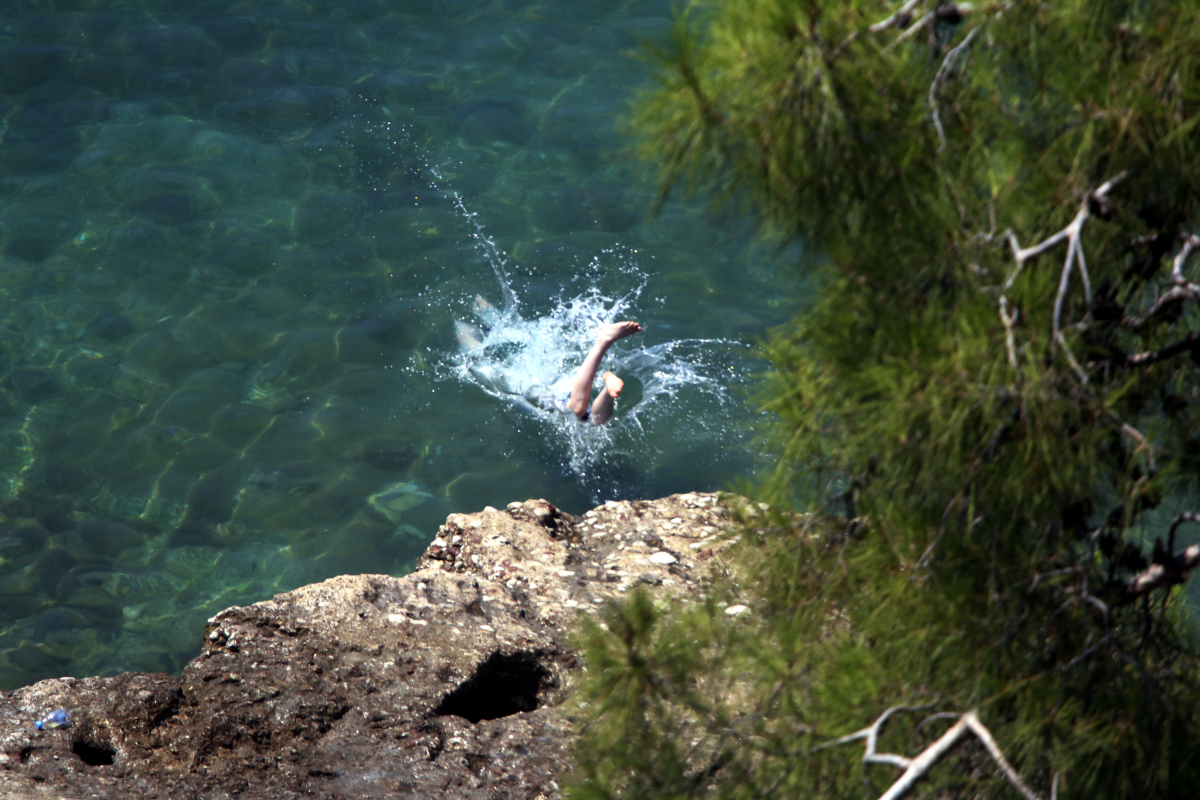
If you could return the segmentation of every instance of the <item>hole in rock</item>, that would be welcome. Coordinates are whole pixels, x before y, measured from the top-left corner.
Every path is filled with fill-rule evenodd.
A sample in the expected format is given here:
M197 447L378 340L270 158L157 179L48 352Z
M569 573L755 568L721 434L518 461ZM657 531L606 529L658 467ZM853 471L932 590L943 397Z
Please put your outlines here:
M538 694L550 677L549 671L530 653L501 654L497 652L478 665L474 674L445 697L434 713L438 715L453 715L465 718L472 723L498 718L536 709L539 704Z
M98 745L94 743L85 741L73 741L71 750L77 755L88 765L93 766L112 765L114 761L115 751L110 745Z

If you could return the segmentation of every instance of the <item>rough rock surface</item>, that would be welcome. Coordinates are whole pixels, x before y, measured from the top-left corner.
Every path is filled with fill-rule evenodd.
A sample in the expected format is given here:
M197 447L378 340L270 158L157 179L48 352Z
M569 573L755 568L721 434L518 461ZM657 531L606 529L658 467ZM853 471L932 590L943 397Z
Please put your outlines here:
M229 608L209 621L201 655L189 663L180 680L165 674L126 673L115 677L49 680L0 696L0 796L7 798L399 798L552 798L558 791L554 780L566 763L571 727L561 708L578 664L568 637L578 617L639 582L654 592L693 593L702 582L730 515L719 497L685 493L656 501L612 502L576 518L540 499L448 518L412 574L342 576L250 606ZM58 707L68 710L71 724L62 730L35 731L33 722Z

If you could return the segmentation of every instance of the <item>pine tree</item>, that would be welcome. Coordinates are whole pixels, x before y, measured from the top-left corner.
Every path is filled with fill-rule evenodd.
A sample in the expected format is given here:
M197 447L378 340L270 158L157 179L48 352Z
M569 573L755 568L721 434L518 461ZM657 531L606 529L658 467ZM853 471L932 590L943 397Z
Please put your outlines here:
M766 345L774 366L762 401L777 421L770 435L782 457L762 491L779 509L802 497L807 511L746 518L739 580L717 587L705 608L659 608L637 593L588 629L583 736L571 798L780 797L1193 797L1200 793L1200 651L1186 583L1200 552L1177 541L1195 529L1200 427L1200 257L1200 128L1200 5L1193 1L1014 0L965 4L924 0L711 0L680 11L669 45L651 50L659 82L635 101L629 124L639 155L659 168L664 200L675 187L758 218L766 236L800 239L818 299ZM748 605L746 614L725 614L729 603Z

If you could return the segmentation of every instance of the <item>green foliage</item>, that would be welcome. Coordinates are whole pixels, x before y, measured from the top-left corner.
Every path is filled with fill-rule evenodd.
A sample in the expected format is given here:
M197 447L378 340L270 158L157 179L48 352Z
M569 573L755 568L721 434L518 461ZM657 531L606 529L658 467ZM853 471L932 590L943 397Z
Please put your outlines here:
M750 211L769 234L799 237L820 255L818 301L766 345L775 367L764 393L781 459L762 492L782 509L801 487L821 485L808 516L753 520L740 548L745 578L720 590L753 612L730 618L718 605L665 613L636 596L589 631L588 721L573 798L857 796L878 794L899 776L895 766L861 766L862 743L829 745L896 706L920 707L889 722L879 750L913 755L951 724L929 714L976 709L1020 775L1044 797L1055 779L1061 797L1194 797L1200 784L1199 653L1180 574L1148 594L1129 587L1152 564L1170 564L1174 541L1147 546L1196 492L1200 436L1200 286L1171 276L1173 261L1196 222L1200 191L1200 8L1196 2L1099 2L916 3L908 24L871 29L901 4L810 0L714 0L680 12L670 46L651 53L660 82L636 101L628 124L641 157L659 166L664 198L675 186ZM981 746L963 744L914 791L939 796L1016 796ZM1017 257L1072 225L1078 238Z

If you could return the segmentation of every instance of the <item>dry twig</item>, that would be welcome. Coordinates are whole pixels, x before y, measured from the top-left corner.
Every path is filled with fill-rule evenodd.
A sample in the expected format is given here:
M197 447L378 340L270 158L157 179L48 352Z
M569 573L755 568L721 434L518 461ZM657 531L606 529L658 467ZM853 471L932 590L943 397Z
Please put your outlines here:
M1200 236L1185 233L1183 246L1173 260L1171 279L1173 284L1170 289L1157 299L1148 311L1140 317L1126 317L1121 322L1126 328L1136 331L1142 328L1166 309L1184 301L1200 301L1200 284L1189 282L1184 276L1183 272L1185 264L1195 249L1200 246Z
M836 59L854 42L864 33L882 33L891 28L905 28L913 21L912 14L914 8L923 0L906 0L900 8L888 17L863 29L856 30L846 37L833 53L832 58ZM919 17L920 23L909 28L903 34L885 48L885 50L891 47L911 34L915 28L923 27L932 15L926 14L923 18Z
M1008 360L1014 371L1018 370L1014 328L1019 316L1019 311L1015 308L1010 314L1008 306L1008 300L1006 294L1001 294L999 301L999 311L1001 320L1005 330L1005 342Z
M1069 364L1083 383L1088 383L1088 376L1071 351L1062 332L1062 313L1073 269L1079 271L1084 290L1087 309L1084 319L1089 319L1091 314L1092 293L1081 236L1084 226L1092 213L1090 209L1093 203L1100 205L1110 191L1126 177L1127 172L1121 172L1084 197L1076 215L1066 227L1037 244L1026 248L1021 248L1014 233L1011 229L1004 234L1010 246L1015 266L1002 285L1000 296L1000 316L1006 330L1006 343L1010 364L1015 365L1015 345L1008 344L1012 333L1013 321L1008 312L1008 292L1028 261L1065 242L1068 246L1062 269L1052 317L1052 341L1063 350Z
M1146 366L1174 356L1186 351L1200 349L1200 332L1191 332L1184 339L1156 350L1127 355L1125 359L1125 366Z
M970 43L978 32L980 28L976 27L969 32L961 43L947 53L930 87L928 99L932 112L933 121L939 140L938 153L942 152L947 145L944 129L940 119L938 91L958 56Z
M919 16L911 22L906 29L889 44L884 49L885 52L897 46L926 28L935 18L935 14L930 13L926 13Z
M1181 285L1186 283L1183 273L1183 269L1186 262L1192 253L1200 244L1200 236L1192 234L1185 237L1184 244L1179 253L1173 261L1172 276L1173 282L1177 285ZM1194 284L1188 284L1194 286Z
M1107 419L1118 427L1120 431L1138 443L1135 452L1145 451L1147 455L1147 461L1151 472L1157 472L1157 465L1155 456L1157 449L1140 431L1122 420L1114 414L1108 414Z
M911 16L913 9L923 0L907 0L897 11L885 19L870 26L868 30L873 33L879 33L884 31L893 26L903 28L911 21Z
M1027 787L1017 772L1008 762L988 729L982 724L974 710L963 713L945 733L916 756L912 758L877 751L878 735L883 726L894 713L918 710L920 708L894 707L887 710L869 727L813 749L817 750L865 739L864 764L887 764L906 770L881 796L878 800L899 800L922 778L968 733L973 733L983 744L1006 778L1026 800L1041 800L1038 796Z
M1200 566L1200 543L1174 553L1174 543L1177 527L1184 522L1200 522L1200 514L1187 512L1179 515L1173 520L1170 530L1166 556L1163 561L1152 564L1129 580L1124 587L1126 601L1130 601L1163 587L1168 587L1184 583L1192 570Z

